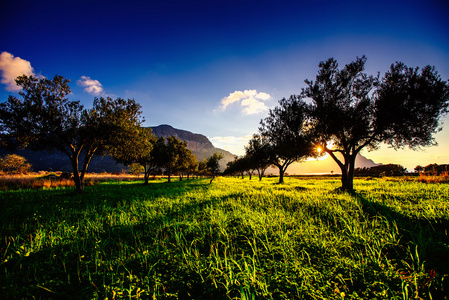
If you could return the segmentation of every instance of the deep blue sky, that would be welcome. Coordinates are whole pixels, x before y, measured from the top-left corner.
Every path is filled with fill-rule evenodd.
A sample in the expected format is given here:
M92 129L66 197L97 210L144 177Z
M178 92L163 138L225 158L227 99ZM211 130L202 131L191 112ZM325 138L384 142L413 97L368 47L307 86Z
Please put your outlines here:
M2 1L0 5L0 52L8 52L10 59L19 57L31 65L34 74L50 77L58 73L72 80L72 99L81 100L87 107L91 106L95 90L85 91L82 78L101 84L102 90L96 90L98 95L136 99L142 105L147 125L167 124L208 136L214 144L238 153L244 138L256 132L260 119L267 115L266 109L275 106L278 100L291 94L299 93L305 79L314 79L319 61L334 57L343 65L362 55L367 55L367 72L383 74L394 61L402 61L411 66L435 65L443 78L449 79L449 2L444 0L406 1L263 1L107 1ZM431 160L449 148L449 131L446 127L437 137L440 144ZM369 154L378 162L387 163L388 151ZM5 83L0 88L0 101L4 101L13 91L8 90ZM227 97L229 102L224 106L221 101ZM233 148L231 143L240 143L238 148ZM449 163L449 156L439 157Z

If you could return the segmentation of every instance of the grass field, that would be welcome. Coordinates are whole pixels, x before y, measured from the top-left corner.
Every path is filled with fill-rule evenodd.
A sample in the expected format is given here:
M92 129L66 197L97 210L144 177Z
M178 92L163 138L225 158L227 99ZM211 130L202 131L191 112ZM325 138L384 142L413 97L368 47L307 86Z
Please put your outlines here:
M84 195L75 194L72 188L12 190L0 192L0 296L6 299L92 299L395 299L444 299L449 293L449 183L440 184L381 178L355 180L356 194L338 193L339 178L287 178L284 185L276 184L277 178L265 178L261 181L218 177L210 185L208 179L185 180L168 184L163 179L153 181L145 187L141 181L107 182L87 187Z

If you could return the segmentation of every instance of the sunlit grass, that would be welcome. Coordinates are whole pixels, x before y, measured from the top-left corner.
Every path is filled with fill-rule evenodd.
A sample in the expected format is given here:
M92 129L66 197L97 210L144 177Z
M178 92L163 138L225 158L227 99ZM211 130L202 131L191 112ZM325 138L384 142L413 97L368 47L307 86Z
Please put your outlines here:
M236 299L411 299L415 297L439 299L448 292L449 258L449 185L382 179L356 179L357 192L352 194L338 192L339 179L330 177L317 179L288 177L283 185L276 184L278 178L265 178L261 181L235 178L216 178L211 185L207 179L167 183L162 179L144 186L141 181L111 181L86 188L84 196L67 189L26 190L1 192L0 222L2 234L0 276L2 294L10 298L41 298L70 296L75 298Z

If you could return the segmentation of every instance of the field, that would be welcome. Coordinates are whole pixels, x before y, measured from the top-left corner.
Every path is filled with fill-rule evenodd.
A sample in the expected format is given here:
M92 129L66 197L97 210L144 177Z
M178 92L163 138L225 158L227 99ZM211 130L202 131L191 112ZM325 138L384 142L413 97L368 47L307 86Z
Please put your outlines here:
M0 191L0 296L7 299L92 299L405 299L443 299L449 295L449 185L389 178L355 179L355 194L338 192L339 178L300 178L288 177L283 185L276 184L277 178L265 178L261 181L218 177L210 185L208 179L183 180L166 183L164 179L153 180L145 187L141 181L109 181L87 187L84 195L75 194L72 187L64 187Z

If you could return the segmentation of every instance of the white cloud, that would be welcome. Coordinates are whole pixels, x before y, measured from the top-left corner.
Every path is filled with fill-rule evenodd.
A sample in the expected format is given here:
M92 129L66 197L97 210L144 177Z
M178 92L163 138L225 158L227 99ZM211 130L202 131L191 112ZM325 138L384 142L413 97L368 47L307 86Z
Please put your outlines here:
M94 80L87 76L81 76L81 77L77 82L78 85L84 87L84 91L85 91L96 96L102 95L104 91L102 85L98 80Z
M268 110L268 107L263 103L271 98L269 94L261 92L259 93L255 90L245 90L243 91L236 91L228 95L230 96L224 97L221 101L221 110L225 110L230 105L234 103L239 103L242 108L242 112L246 115L257 114Z
M15 79L19 76L25 75L29 76L30 75L36 76L35 75L32 68L30 62L20 58L21 57L15 57L10 53L5 51L0 54L0 69L2 72L1 83L6 85L6 90L14 92L20 91L21 87L16 85Z
M232 153L240 156L245 154L244 148L252 137L252 135L246 135L248 136L236 137L232 136L222 137L218 136L210 138L210 139L214 146L231 152Z

